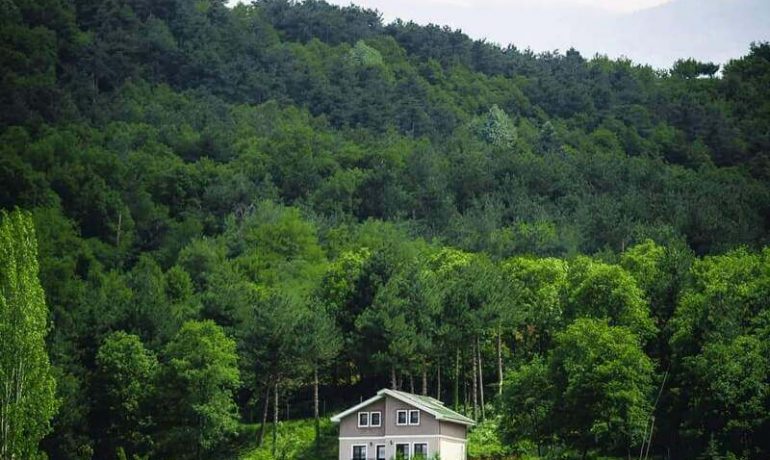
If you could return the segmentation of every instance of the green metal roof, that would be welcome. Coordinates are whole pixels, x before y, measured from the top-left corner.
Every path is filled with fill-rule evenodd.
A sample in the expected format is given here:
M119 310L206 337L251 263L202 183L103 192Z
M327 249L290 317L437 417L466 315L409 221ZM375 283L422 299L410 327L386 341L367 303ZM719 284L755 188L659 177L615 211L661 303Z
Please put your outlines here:
M437 419L468 425L476 425L473 420L455 411L448 408L440 401L434 398L428 396L418 395L401 391L387 389L380 392L381 393L389 394L404 401L435 415Z
M351 414L359 409L385 397L390 396L414 407L425 411L434 416L438 420L472 426L476 423L471 419L448 408L440 401L432 397L420 395L389 389L383 389L378 392L377 395L332 417L331 421L335 423L340 423L341 419Z

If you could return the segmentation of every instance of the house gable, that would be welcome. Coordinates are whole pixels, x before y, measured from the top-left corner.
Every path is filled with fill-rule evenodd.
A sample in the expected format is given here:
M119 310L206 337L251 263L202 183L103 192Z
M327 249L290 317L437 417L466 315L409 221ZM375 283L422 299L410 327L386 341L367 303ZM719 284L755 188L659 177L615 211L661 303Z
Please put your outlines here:
M452 422L458 424L469 426L476 425L473 420L458 413L446 407L439 401L431 397L416 395L395 390L383 389L378 392L375 396L332 417L331 421L335 423L340 423L343 419L369 405L375 402L389 397L427 413L433 416L436 420Z
M386 432L387 417L386 412L386 400L380 399L361 406L357 406L356 410L344 417L340 421L340 437L361 437L384 436ZM379 412L381 419L379 427L371 427L373 426L363 427L359 426L358 413L365 412L369 414L373 412Z

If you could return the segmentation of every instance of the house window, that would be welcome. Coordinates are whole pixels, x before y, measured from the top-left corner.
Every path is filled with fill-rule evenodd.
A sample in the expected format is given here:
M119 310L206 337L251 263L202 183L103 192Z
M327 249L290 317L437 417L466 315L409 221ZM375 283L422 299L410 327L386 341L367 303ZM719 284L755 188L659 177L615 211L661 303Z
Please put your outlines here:
M415 459L419 459L424 460L428 458L428 447L427 443L415 443L413 447L413 454Z
M376 460L386 460L385 451L386 446L384 445L379 445L377 446L376 447Z
M410 410L409 413L409 425L419 425L420 421L420 411L418 410Z
M367 412L359 412L358 415L358 427L369 427L369 413Z
M353 446L352 447L352 460L366 460L366 454L367 446L365 445L355 445Z
M404 410L398 410L397 412L396 421L396 425L407 425L408 423L408 411Z
M369 418L369 426L372 427L380 427L381 425L381 412L377 411L379 412L371 412Z
M410 445L408 444L396 444L396 460L405 460L410 458L409 454L410 452Z

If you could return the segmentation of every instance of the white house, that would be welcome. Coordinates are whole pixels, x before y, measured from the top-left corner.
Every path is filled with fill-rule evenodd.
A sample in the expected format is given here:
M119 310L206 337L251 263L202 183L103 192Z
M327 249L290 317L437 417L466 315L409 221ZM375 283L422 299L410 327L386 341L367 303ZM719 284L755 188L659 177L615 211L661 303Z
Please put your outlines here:
M442 460L465 460L467 428L476 424L473 420L445 407L442 402L433 398L389 389L382 389L373 397L332 417L331 421L340 425L339 446L339 460L380 460L420 458L429 459L439 455Z

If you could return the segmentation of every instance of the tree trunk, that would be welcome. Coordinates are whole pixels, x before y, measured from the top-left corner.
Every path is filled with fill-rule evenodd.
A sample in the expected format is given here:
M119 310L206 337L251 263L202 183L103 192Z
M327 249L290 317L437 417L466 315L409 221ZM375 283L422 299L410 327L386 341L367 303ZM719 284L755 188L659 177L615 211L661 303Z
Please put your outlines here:
M272 438L272 454L274 458L276 454L277 444L277 426L279 418L279 387L277 379L274 388L274 412Z
M465 371L464 366L466 363L465 359L465 355L463 352L462 362L463 370L462 368L463 388L463 407L464 413L468 414L468 408L470 399L469 394L468 386L467 371Z
M441 400L441 363L440 360L437 364L437 381L436 398L437 400Z
M426 365L427 364L423 364L422 375L422 394L423 396L427 396L428 392L427 372Z
M414 379L412 374L410 372L409 376L410 386L410 393L414 394L415 393L414 384Z
M478 379L477 381L478 373L478 366L476 348L475 342L472 346L472 404L473 410L474 420L478 420Z
M501 328L498 331L497 343L498 377L498 395L502 395L503 383L503 370L502 347L502 333Z
M121 237L122 217L122 212L119 212L118 219L116 234L116 247L120 248Z
M481 419L483 420L485 417L485 406L484 393L483 374L482 355L479 340L477 336L476 343L476 348L478 356L479 385L480 399Z
M397 390L397 383L395 367L393 366L391 366L391 387L393 390Z
M460 367L460 349L456 349L455 369L453 393L454 407L455 411L459 410L459 379L460 371L459 373Z
M313 397L314 422L315 428L315 441L316 453L319 454L320 450L320 427L319 404L319 386L318 369L317 364L314 368Z
M270 398L270 393L271 387L268 383L266 386L264 407L263 411L262 422L259 432L258 437L258 446L262 446L263 444L266 426L268 416L269 412Z

